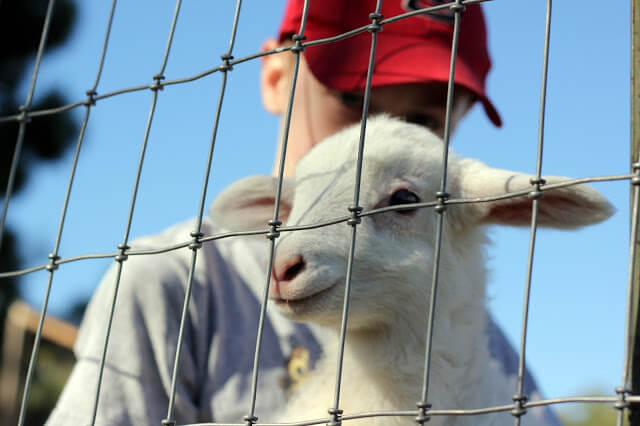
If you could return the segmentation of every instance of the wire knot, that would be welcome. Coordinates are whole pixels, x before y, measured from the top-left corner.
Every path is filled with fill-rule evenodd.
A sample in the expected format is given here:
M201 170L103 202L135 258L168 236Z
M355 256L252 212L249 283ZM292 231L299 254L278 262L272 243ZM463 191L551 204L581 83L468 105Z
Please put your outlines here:
M95 97L97 94L98 93L94 90L92 89L86 91L87 99L84 103L85 106L94 106L96 105L96 101Z
M640 185L640 162L636 162L632 164L632 170L635 175L631 179L631 184L634 185Z
M383 19L383 15L379 13L375 12L369 14L369 19L372 20L372 24L371 24L367 27L368 31L372 33L379 32L383 30L382 25L378 22Z
M247 426L251 426L252 425L258 421L258 417L254 415L247 415L243 417L243 420L246 422Z
M530 180L530 184L536 187L535 188L535 189L528 194L529 198L533 199L534 200L542 198L544 194L542 190L541 191L540 186L546 184L546 180L541 178L531 178Z
M278 231L278 227L282 225L281 221L274 219L272 219L268 221L268 225L272 228L271 229L266 235L266 237L270 240L274 240L274 239L279 237L280 236L280 232Z
M546 184L546 180L542 178L531 178L530 180L530 184L533 185L538 186Z
M630 390L627 388L621 386L616 388L615 391L618 395L618 399L614 404L614 408L619 410L623 410L629 408L630 405L626 398L627 398L628 394L630 394Z
M220 56L223 62L222 69L224 71L229 71L233 70L233 66L231 65L230 61L234 59L234 58L231 54L227 53Z
M23 105L19 107L19 109L20 113L17 120L21 123L28 123L32 120L28 113L28 109Z
M343 410L336 408L330 408L329 407L328 412L331 416L331 420L327 423L327 426L340 426L341 424L341 417L343 413Z
M149 88L153 91L163 90L162 80L164 80L165 76L161 74L156 74L153 76L154 82Z
M511 414L515 417L519 417L525 414L527 410L524 406L528 400L527 396L523 395L517 395L519 394L512 396L512 400L514 401L514 407L511 411Z
M60 257L52 253L51 253L47 256L50 260L49 264L46 266L46 270L50 272L54 271L58 269L59 265L57 262L60 258Z
M126 249L127 251L130 247L128 245L121 243L122 244L118 244L117 248L118 248L120 252L119 254L115 256L115 261L121 263L127 260L128 259L128 255L126 253Z
M355 206L353 205L348 207L348 211L351 212L351 218L347 220L347 224L353 226L354 226L361 223L361 219L359 215L363 210L363 208L359 206Z
M195 231L190 233L191 238L192 236L192 242L188 245L189 249L194 250L194 251L200 249L202 246L202 242L199 240L205 235L201 232L195 232Z
M450 195L449 193L442 191L438 191L435 195L438 204L434 207L435 212L440 214L444 212L447 208L446 201L449 199Z
M420 424L423 425L424 423L429 421L431 417L428 414L428 410L432 409L432 404L429 403L425 401L426 402L419 402L415 404L419 408L418 412L418 416L415 417L415 421Z
M176 422L175 420L165 419L160 423L164 426L176 426Z
M460 3L456 3L449 6L450 10L454 13L460 13L465 11L466 10L466 6Z
M295 43L295 44L291 49L292 52L297 53L303 52L306 48L302 45L302 41L306 40L306 36L305 36L301 34L293 34L291 38Z

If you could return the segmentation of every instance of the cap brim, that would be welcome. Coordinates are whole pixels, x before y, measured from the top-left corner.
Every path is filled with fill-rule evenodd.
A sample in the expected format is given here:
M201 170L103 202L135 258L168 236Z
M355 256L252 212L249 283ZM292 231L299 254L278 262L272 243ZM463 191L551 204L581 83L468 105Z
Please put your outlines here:
M406 83L435 82L448 82L450 59L451 50L443 47L448 43L430 44L419 38L381 32L377 39L375 69L371 87L376 87ZM371 38L367 32L338 42L307 47L304 54L310 69L316 78L324 85L339 91L354 91L363 90L365 85L370 52ZM482 82L478 80L475 74L462 57L457 57L454 80L456 84L464 87L476 96L482 104L489 119L498 127L503 124L498 112L486 95ZM320 38L328 37L332 34L320 35Z

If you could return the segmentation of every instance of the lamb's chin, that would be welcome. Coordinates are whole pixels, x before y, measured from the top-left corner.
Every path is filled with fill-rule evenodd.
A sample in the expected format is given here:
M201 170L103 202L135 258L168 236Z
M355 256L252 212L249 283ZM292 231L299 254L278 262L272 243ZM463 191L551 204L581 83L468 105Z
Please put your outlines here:
M279 299L273 301L282 315L294 321L316 323L327 326L333 326L339 323L342 313L342 295L340 291L341 286L333 285L307 297L293 300L285 300Z

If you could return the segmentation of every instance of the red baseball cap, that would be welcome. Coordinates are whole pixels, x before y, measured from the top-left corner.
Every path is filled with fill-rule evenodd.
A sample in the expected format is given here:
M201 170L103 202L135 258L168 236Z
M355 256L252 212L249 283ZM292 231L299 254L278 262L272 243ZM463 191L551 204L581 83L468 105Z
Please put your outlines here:
M375 66L372 78L372 87L406 83L429 82L448 82L454 17L453 12L447 8L432 14L423 14L385 24L377 39ZM307 47L304 53L306 61L313 74L323 85L339 91L357 91L365 88L371 41L369 31L340 41ZM482 103L489 118L497 126L501 126L501 118L486 94L485 88L486 78L491 66L487 45L486 27L481 5L467 5L462 13L456 64L455 83L468 89ZM331 37L370 24L369 14L375 11L377 0L310 0L304 33L307 41ZM446 3L450 0L385 0L382 4L381 12L385 19L415 10ZM279 32L280 42L299 32L304 0L289 0Z

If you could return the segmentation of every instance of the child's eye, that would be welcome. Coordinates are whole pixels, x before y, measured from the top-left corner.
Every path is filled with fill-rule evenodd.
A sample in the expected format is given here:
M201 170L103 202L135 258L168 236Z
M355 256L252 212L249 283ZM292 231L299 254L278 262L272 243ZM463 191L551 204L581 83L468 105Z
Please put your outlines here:
M343 105L349 108L354 108L361 109L363 104L363 98L360 94L345 92L338 93L338 98Z
M434 131L440 128L440 122L432 116L428 114L423 114L417 113L415 114L409 114L405 116L405 121L422 126L426 127Z

